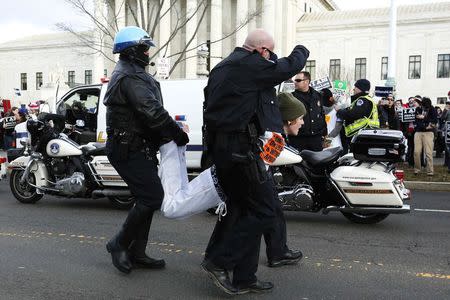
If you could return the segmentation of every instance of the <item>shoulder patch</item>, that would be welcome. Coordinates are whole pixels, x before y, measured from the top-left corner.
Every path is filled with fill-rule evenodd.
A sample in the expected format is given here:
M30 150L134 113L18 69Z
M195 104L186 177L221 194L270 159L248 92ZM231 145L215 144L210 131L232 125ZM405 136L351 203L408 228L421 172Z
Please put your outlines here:
M359 99L356 104L356 106L362 106L364 102L362 99Z

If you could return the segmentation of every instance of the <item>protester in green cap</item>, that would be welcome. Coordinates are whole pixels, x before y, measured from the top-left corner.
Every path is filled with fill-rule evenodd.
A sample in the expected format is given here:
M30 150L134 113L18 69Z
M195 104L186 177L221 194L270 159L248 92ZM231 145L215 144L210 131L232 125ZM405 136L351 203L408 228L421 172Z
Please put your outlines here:
M306 113L306 109L302 102L298 100L290 93L280 93L278 96L279 104L279 108L282 116L283 122L284 133L287 135L297 135L299 130L304 123L303 118Z

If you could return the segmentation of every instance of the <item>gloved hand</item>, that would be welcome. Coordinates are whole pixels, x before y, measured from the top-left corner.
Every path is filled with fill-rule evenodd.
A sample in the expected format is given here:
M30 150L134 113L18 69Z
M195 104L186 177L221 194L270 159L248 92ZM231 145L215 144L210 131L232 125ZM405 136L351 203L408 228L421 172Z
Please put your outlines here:
M175 136L173 140L177 145L178 146L183 146L189 143L189 138L186 132L182 131L180 131L180 133Z

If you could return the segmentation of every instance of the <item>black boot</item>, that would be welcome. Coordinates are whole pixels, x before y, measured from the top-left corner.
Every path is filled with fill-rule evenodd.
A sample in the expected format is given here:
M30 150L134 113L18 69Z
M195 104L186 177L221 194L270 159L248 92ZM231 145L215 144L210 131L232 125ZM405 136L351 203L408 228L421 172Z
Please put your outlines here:
M130 260L134 267L138 267L154 269L161 269L165 267L165 261L162 259L155 259L150 257L146 255L145 251L147 243L147 240L135 240L132 244L129 249Z
M160 269L165 267L165 261L161 259L155 259L150 257L146 255L145 251L147 244L149 232L152 221L153 216L153 212L152 212L138 230L136 238L131 244L129 248L129 252L130 260L134 267L138 267L156 269Z
M129 257L128 249L130 246L132 241L136 239L138 230L153 212L153 210L151 210L147 207L142 205L136 204L129 212L127 218L118 234L117 234L107 243L106 247L108 252L111 253L112 261L113 265L120 271L128 274L131 272L132 264Z
M124 234L122 230L117 234L107 243L106 247L107 251L111 254L112 260L113 265L120 271L127 274L131 272L132 265L130 260L128 254L127 248L121 245L120 241L123 240L123 236Z

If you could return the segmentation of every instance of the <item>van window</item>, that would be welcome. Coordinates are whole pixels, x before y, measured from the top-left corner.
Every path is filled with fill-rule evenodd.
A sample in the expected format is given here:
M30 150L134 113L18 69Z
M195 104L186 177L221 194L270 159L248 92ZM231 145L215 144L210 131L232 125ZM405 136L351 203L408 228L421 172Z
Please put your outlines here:
M67 95L59 102L57 109L57 113L65 116L67 124L75 125L77 126L77 130L81 132L81 135L75 139L76 142L83 144L92 141L96 141L97 120L97 116L100 93L100 88L90 88L88 89L78 89Z

